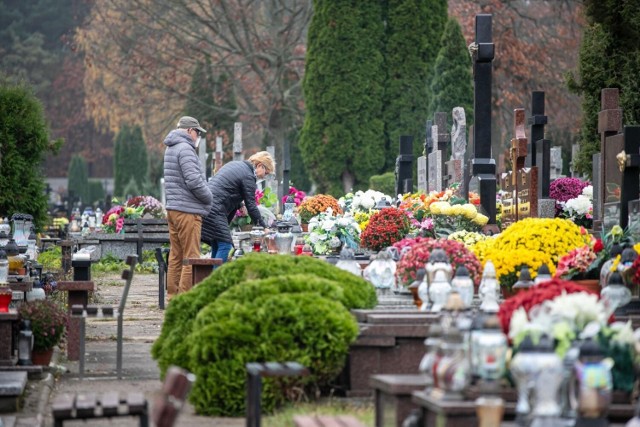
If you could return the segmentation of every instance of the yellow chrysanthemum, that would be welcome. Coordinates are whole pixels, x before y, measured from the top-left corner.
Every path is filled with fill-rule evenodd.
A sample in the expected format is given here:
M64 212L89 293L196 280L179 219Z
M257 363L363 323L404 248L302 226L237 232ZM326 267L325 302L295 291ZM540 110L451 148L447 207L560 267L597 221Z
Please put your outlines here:
M487 224L489 219L487 216L480 213L476 213L478 214L474 217L472 221L480 226L483 226Z

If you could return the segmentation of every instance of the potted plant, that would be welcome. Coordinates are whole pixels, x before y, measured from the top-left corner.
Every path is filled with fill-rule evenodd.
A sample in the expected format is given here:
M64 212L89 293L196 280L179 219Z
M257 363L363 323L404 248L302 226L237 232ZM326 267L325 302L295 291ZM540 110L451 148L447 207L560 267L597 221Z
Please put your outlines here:
M298 212L302 224L307 224L310 222L311 218L331 208L333 214L337 215L343 213L343 212L338 203L337 199L330 195L319 194L304 199L298 208Z
M58 304L50 299L43 299L28 302L21 304L18 310L21 320L29 320L34 338L32 358L34 364L48 365L50 361L53 349L62 339L67 323L67 314L63 308Z
M242 231L248 231L252 228L251 223L251 219L244 205L236 211L232 220L230 223L230 227L238 229Z
M372 251L377 252L386 248L401 240L409 233L411 224L409 217L404 210L393 207L388 207L377 212L370 217L368 224L361 234L361 238L362 246Z
M305 237L305 241L310 244L314 253L322 255L338 252L343 245L353 249L358 247L360 240L360 229L358 224L353 217L339 215L335 216L328 212L324 212L312 218L308 228L309 234Z

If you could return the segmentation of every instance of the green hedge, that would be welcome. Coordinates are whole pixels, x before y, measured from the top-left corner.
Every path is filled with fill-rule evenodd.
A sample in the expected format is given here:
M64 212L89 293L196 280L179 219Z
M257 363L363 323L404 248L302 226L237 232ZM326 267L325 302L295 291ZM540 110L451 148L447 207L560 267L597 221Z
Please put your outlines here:
M250 280L280 277L291 274L308 274L316 278L323 278L333 281L341 288L343 295L339 300L347 309L362 308L373 308L377 303L375 289L364 280L316 258L281 255L256 254L252 253L237 260L225 264L216 270L205 280L188 292L174 297L167 307L163 326L159 337L152 347L152 355L157 361L163 376L170 365L177 365L188 369L187 363L189 351L189 345L186 339L193 331L193 323L199 311L215 300L226 290L237 284Z
M190 398L198 413L221 416L239 416L245 413L246 362L296 361L310 368L311 375L307 377L263 381L262 408L268 412L290 395L306 385L316 387L325 385L337 375L344 365L349 345L357 337L358 329L355 319L340 302L344 292L335 282L305 274L298 274L245 282L228 290L198 313L192 333L186 340L189 347L189 369L196 374L196 382Z

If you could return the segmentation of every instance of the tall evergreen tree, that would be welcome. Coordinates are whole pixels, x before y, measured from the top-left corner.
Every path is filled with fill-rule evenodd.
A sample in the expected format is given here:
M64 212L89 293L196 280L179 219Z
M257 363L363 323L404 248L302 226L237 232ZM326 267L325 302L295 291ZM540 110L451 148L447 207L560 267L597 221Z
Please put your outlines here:
M148 160L147 149L139 126L131 127L125 125L116 136L114 151L114 195L119 196L125 196L124 191L130 180L134 180L138 189L142 188L147 179L148 165Z
M386 158L386 170L392 169L398 154L399 140L400 135L412 135L414 139L414 155L421 155L425 135L425 124L430 97L429 84L440 45L441 36L447 20L447 0L387 0L385 60L386 64L386 77L384 99L384 110Z
M473 123L473 99L474 95L473 86L472 63L461 28L456 19L450 17L442 34L441 45L435 64L433 76L430 87L431 97L429 105L429 118L436 112L446 112L449 116L453 108L459 106L464 108L468 127Z
M69 194L80 199L85 205L94 201L90 199L90 193L88 171L88 166L84 158L79 155L74 155L71 160L68 171L68 190Z
M580 49L578 75L577 80L570 76L569 88L582 95L583 116L581 133L580 148L576 163L577 170L590 176L592 172L592 155L600 150L599 137L597 128L601 89L607 88L620 88L620 106L623 111L623 122L626 126L640 123L640 85L638 77L640 73L640 47L637 42L640 37L640 0L585 0L585 13L588 23Z
M40 165L47 151L56 151L62 144L61 140L50 143L44 118L42 106L29 87L21 85L17 86L10 84L0 78L0 216L6 217L19 212L33 215L36 226L39 230L45 224L47 217L47 197L44 191L45 186Z
M366 187L370 176L380 171L384 166L384 126L382 118L382 97L384 80L383 55L384 30L381 3L376 0L367 0L330 2L314 0L314 13L308 33L306 65L303 87L307 111L301 135L300 146L305 165L318 187L318 191L337 195L349 190Z

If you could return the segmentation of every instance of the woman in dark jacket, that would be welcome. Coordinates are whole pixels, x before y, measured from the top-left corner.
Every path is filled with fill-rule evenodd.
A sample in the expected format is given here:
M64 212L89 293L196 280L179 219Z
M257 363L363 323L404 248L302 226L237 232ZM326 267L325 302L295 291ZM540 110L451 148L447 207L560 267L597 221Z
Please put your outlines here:
M273 159L269 153L264 150L251 156L247 161L233 161L224 165L208 183L209 188L213 196L213 204L211 210L202 223L202 241L211 245L212 252L212 258L221 258L225 263L232 246L232 240L229 225L233 218L236 210L240 208L243 200L253 224L266 227L255 200L256 180L262 179L268 174L273 173L275 167Z

